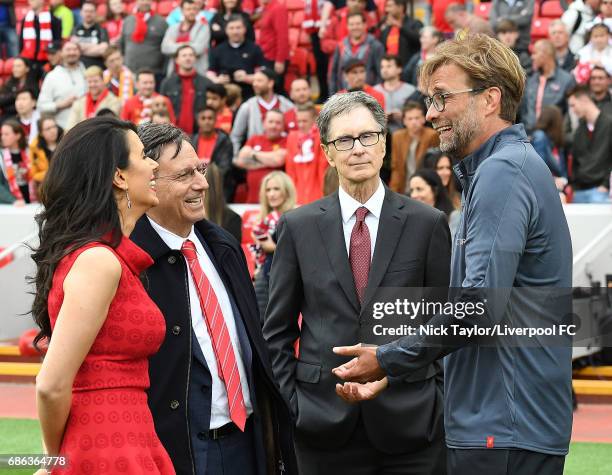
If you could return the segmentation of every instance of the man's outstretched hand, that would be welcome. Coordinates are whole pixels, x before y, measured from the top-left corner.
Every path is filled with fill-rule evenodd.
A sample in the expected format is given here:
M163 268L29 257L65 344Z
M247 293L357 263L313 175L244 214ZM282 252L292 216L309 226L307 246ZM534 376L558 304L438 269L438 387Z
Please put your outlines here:
M344 381L361 383L376 382L382 380L386 375L380 366L376 356L376 346L362 346L362 343L357 345L344 347L333 347L333 353L346 356L355 356L352 360L332 370L332 373Z
M360 401L371 400L378 396L388 385L388 380L386 376L382 379L377 381L366 383L345 382L344 384L336 384L336 391L337 395L347 402L350 403L355 403Z

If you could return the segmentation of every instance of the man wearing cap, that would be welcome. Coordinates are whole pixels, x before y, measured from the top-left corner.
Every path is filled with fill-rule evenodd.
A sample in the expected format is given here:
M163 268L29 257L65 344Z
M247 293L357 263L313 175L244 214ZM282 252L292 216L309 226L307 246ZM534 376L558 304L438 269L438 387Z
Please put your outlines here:
M365 15L360 12L354 12L347 15L347 21L348 35L339 43L334 52L329 73L330 92L334 93L342 89L348 87L343 75L345 66L350 59L357 58L363 61L366 71L366 82L372 86L380 82L380 62L385 53L384 46L370 34L367 31L367 25Z
M373 87L366 83L366 69L364 61L358 58L350 58L344 66L344 78L348 87L338 92L343 93L349 91L362 91L370 95L376 99L384 110L385 108L385 99L384 95Z

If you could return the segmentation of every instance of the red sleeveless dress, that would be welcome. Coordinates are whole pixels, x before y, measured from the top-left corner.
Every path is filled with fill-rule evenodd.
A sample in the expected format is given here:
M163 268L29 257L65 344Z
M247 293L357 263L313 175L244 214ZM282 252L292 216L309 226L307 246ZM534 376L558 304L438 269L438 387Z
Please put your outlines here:
M52 328L54 328L64 297L63 282L77 257L85 250L97 246L108 247L117 257L123 269L116 293L110 305L107 317L89 352L78 371L73 384L71 408L60 451L68 459L69 467L53 469L52 474L175 474L171 460L156 434L145 390L149 388L148 357L158 350L165 336L165 322L161 312L147 294L139 278L140 273L154 262L149 255L124 236L119 246L113 249L100 243L90 243L65 256L57 266L48 299L48 309Z

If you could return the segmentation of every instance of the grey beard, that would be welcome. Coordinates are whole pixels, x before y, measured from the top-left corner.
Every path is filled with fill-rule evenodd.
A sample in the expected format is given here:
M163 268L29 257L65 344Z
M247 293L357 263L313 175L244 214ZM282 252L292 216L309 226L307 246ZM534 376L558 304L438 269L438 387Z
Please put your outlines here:
M478 119L472 111L473 109L473 100L471 100L468 107L468 111L465 116L452 124L453 130L453 134L450 141L442 143L440 143L440 150L448 155L451 159L458 160L465 158L467 149L469 144L477 133L480 125Z

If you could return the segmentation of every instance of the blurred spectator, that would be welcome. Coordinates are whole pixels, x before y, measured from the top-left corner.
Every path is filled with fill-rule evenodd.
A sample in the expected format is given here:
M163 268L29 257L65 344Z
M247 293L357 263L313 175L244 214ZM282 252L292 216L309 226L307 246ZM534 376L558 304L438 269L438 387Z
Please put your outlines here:
M513 51L518 57L521 65L527 74L531 73L532 67L532 63L531 58L527 50L522 48L518 44L519 38L519 31L518 27L514 21L508 19L502 18L495 25L495 33L498 40L513 50Z
M390 189L399 193L407 193L409 189L409 183L408 178L412 176L416 170L421 167L423 158L428 149L439 145L439 137L437 132L430 128L425 126L425 115L422 104L409 100L402 109L402 122L406 128L398 130L392 134L392 152Z
M531 142L535 150L546 163L555 179L558 190L562 191L567 182L567 170L566 157L564 148L563 125L563 116L559 108L555 106L544 106L536 123Z
M333 17L336 16L338 20L342 19L346 20L346 14L358 11L364 13L368 25L368 29L375 29L378 20L377 7L375 0L325 0L321 12L320 18L319 37L322 38L326 37L328 30L333 27ZM345 31L336 36L338 41L342 39L348 33Z
M76 99L84 95L87 87L84 74L86 70L80 61L80 51L78 47L74 42L69 41L63 44L61 54L63 63L57 66L45 76L43 81L38 99L38 108L41 113L47 113L54 114L58 123L62 128L66 128L72 105Z
M465 4L464 0L428 0L428 8L431 19L431 26L441 33L445 39L452 38L454 35L454 28L447 22L445 17L446 11L449 5L454 3Z
M460 219L460 213L453 205L442 182L440 177L434 170L428 169L419 169L411 177L409 181L409 195L411 198L426 204L444 212L449 222L449 226L451 234L451 239L455 235Z
M283 114L294 106L292 102L284 97L274 93L275 73L267 68L258 71L254 74L253 85L255 96L251 98L242 104L235 117L233 127L230 135L232 140L234 151L234 158L239 154L240 148L246 139L264 133L263 122L267 112L271 110L278 110ZM259 183L255 189L259 190Z
M598 66L603 68L610 74L612 74L612 47L610 44L610 31L605 23L594 24L594 26L589 32L589 40L587 44L577 52L577 65L574 74L578 82L584 83L588 81L591 71L594 66Z
M296 116L296 111L298 106L310 103L312 96L310 85L307 79L303 78L298 78L293 80L290 87L290 98L294 104L294 107L285 112L285 119L284 117L286 131L289 132L298 128Z
M275 235L276 226L281 216L295 207L296 199L296 191L290 177L282 171L273 171L263 178L259 192L260 216L260 222L253 228L253 237L258 251L261 256L260 265L256 275L254 284L262 325L268 301L269 289L269 276L274 252L276 248Z
M600 15L593 20L593 22L604 22L612 32L612 0L601 0L600 5ZM586 26L589 28L592 28L592 24Z
M351 58L345 62L343 70L344 72L344 80L347 86L346 88L337 92L341 93L349 91L363 91L375 98L380 103L381 107L385 108L385 98L384 94L380 92L373 87L366 83L366 66L363 60L356 58Z
M36 196L33 183L31 179L30 162L27 151L27 140L20 123L13 119L8 119L2 123L1 131L2 161L2 170L12 196L16 205L33 202Z
M461 194L457 189L457 183L453 174L452 161L450 157L438 148L433 148L428 150L423 160L423 167L435 170L447 192L448 196L453 204L454 209L459 209L461 205Z
M399 56L401 63L406 64L410 58L420 50L420 44L419 37L423 24L418 20L411 18L406 11L408 4L407 0L386 0L385 7L386 16L379 39L385 48L387 54Z
M166 18L166 21L169 26L175 25L180 23L184 20L181 5L176 6ZM196 20L200 23L208 24L208 22L211 18L212 14L208 18L207 12L203 9L205 1L203 0L194 0L197 7L197 12Z
M38 94L38 84L29 66L29 62L26 58L17 57L13 59L12 73L9 79L4 83L0 89L0 101L1 117L6 118L15 115L15 100L18 92L23 90L28 89L34 92L36 98Z
M109 45L115 47L120 47L121 34L124 18L128 15L125 11L125 5L122 0L107 0L106 5L106 15L105 20L102 25L106 30L108 34Z
M600 0L574 0L566 9L561 18L567 29L570 35L569 49L575 52L579 51L585 44L585 36L588 30L589 25L595 17L599 10Z
M242 91L238 85L231 83L223 85L226 89L227 95L226 102L227 106L232 112L235 115L242 104L243 100Z
M337 171L335 167L328 167L324 175L323 191L323 195L327 196L337 191L339 187L339 177Z
M224 229L234 236L239 244L242 238L242 219L240 215L235 212L226 204L226 200L224 196L223 179L222 175L215 163L211 163L208 165L206 177L209 187L207 191L204 195L204 204L206 212L206 219L216 224Z
M568 103L571 110L579 119L579 123L574 135L571 150L573 158L571 183L574 189L573 203L601 203L609 201L610 176L612 169L612 116L602 113L592 100L588 86L578 85L568 92Z
M38 119L38 134L30 144L29 148L31 164L31 174L37 191L43 181L56 148L63 135L63 129L58 125L53 116L48 115L44 115Z
M595 66L591 72L589 80L589 86L592 98L599 109L604 113L612 115L612 99L610 93L610 89L612 86L612 79L611 74L607 72L603 67Z
M165 109L161 109L163 110L159 110L152 112L151 121L151 123L158 124L170 124L171 122L171 118L169 112Z
M225 87L221 84L210 84L206 91L206 105L214 110L216 115L216 120L215 127L221 129L227 134L231 133L233 117L233 113L227 105L227 92Z
M384 109L388 117L388 129L392 133L403 127L402 120L402 108L407 99L417 90L413 85L401 81L400 77L402 70L402 66L399 57L392 55L385 55L381 61L381 75L383 82L373 88L384 95Z
M259 4L263 8L263 12L259 20L255 23L255 28L260 31L257 42L263 51L264 63L267 67L275 71L277 75L275 86L279 92L284 91L284 74L286 70L286 64L289 58L288 17L288 13L285 5L278 0L259 0Z
M164 71L165 57L161 51L161 44L168 26L164 18L151 12L152 0L136 0L137 9L135 14L127 16L124 20L120 43L126 66L134 72L144 68L152 70L156 76L156 81L160 81Z
M531 132L540 113L541 109L544 105L557 105L564 113L567 109L566 94L575 84L575 80L571 74L557 66L555 48L549 40L543 39L537 41L534 46L532 56L532 65L534 72L527 80L523 101L521 117L527 131Z
M437 45L444 41L444 37L440 31L430 26L425 26L420 33L420 43L421 47L419 52L415 53L405 66L401 76L403 80L417 87L417 76L420 65L431 55L435 52Z
M227 40L219 44L210 51L210 62L207 76L214 82L225 85L234 83L241 87L243 101L253 97L253 90L252 85L255 71L265 63L262 51L259 46L246 37L247 33L247 23L243 16L234 14L225 22L225 29Z
M189 135L197 132L197 122L195 116L195 112L205 107L206 103L206 89L212 83L209 79L197 73L195 68L196 58L195 50L190 45L186 44L178 47L175 57L176 71L162 82L160 92L164 95L169 98L172 103L173 109L177 117L176 125Z
M91 66L85 70L85 76L87 83L87 93L75 101L72 106L66 129L67 130L73 127L84 120L95 117L98 111L102 109L109 109L118 117L121 107L121 101L105 86L102 69L97 66Z
M107 69L104 72L104 82L114 95L118 97L123 106L130 97L134 96L134 78L132 73L123 63L123 56L119 49L111 46L106 51L103 56L105 65Z
M82 3L81 12L81 23L75 26L72 36L72 40L78 45L81 51L81 60L85 67L97 66L103 69L104 67L103 55L109 45L109 40L107 31L96 21L96 10L97 6L93 0L86 0Z
M326 100L329 94L327 80L327 71L329 63L329 58L327 53L323 51L322 41L318 33L321 25L320 21L320 17L326 0L305 0L304 13L305 15L302 24L302 28L305 33L309 35L310 40L316 65L316 76L319 87L319 96L317 101L322 103Z
M43 81L45 76L59 64L61 64L62 60L62 41L54 41L47 46L47 51L48 61L45 65L43 69L44 72L43 77Z
M20 56L30 60L35 79L38 80L42 77L44 64L47 60L47 46L51 41L61 41L61 21L53 16L44 6L43 0L27 0L31 10L28 10L21 23L19 44Z
M493 37L495 36L493 30L487 21L467 11L465 5L457 3L452 3L448 5L445 14L445 19L450 26L454 29L456 38L461 39L470 34L484 34Z
M161 46L162 53L168 57L167 77L177 70L173 59L177 52L180 46L185 45L191 46L196 56L195 68L198 74L205 75L208 69L208 48L210 40L210 30L208 24L196 21L196 17L199 11L198 5L192 0L181 0L181 7L183 19L180 23L169 26L164 36Z
M18 55L19 51L17 34L15 29L16 23L16 18L14 8L14 0L0 0L0 44L6 44L6 53L7 57L14 57Z
M338 45L348 34L348 15L352 13L362 13L366 19L366 31L373 33L378 30L378 20L374 12L366 12L367 2L366 0L346 0L345 6L331 9L329 23L325 29L319 31L319 35L323 30L325 33L321 40L321 45L322 51L328 54L332 54ZM330 2L324 2L324 5L330 5Z
M72 34L74 26L74 16L70 8L65 5L64 0L50 0L49 3L51 7L51 11L53 15L60 20L62 25L61 34L62 39L68 39Z
M377 84L380 80L380 62L384 54L384 46L370 34L367 33L365 15L362 13L350 13L347 18L349 35L340 41L334 52L329 72L329 79L330 93L335 93L340 90L347 88L346 80L343 78L346 64L352 59L358 59L362 61L365 66L366 72L366 82L371 85Z
M37 123L40 116L39 112L36 109L36 99L32 90L26 89L25 88L17 93L15 101L16 118L19 122L24 130L26 141L29 144L38 134L38 127Z
M218 12L214 15L210 23L211 35L211 48L219 45L228 39L226 32L227 21L235 14L241 16L246 29L246 33L245 38L255 43L255 33L250 18L249 14L242 10L242 4L241 0L221 0L220 3Z
M549 38L555 48L557 66L569 72L573 71L575 64L575 57L573 52L569 48L569 35L566 25L559 19L558 19L551 22L548 29Z
M535 0L492 0L492 6L489 16L489 20L492 27L497 32L497 27L500 21L505 20L510 20L517 26L518 38L513 48L517 51L522 51L527 52L531 39L530 34L531 30L531 26L534 10Z
M127 100L122 109L120 115L121 119L130 121L137 125L151 121L152 115L152 108L154 99L159 98L164 101L167 107L172 123L176 122L173 106L169 99L155 92L155 87L156 81L154 72L149 69L141 69L136 76L136 82L137 94Z
M207 164L214 163L218 168L223 178L224 178L231 168L233 157L233 150L230 138L224 131L215 127L216 119L216 111L210 107L206 106L197 113L197 117L199 132L191 137L193 146L200 160Z
M285 164L285 171L295 185L297 196L297 202L304 205L323 197L323 184L325 172L328 167L328 162L321 148L320 136L316 124L317 111L313 103L298 104L296 115L297 129L290 132L287 138L287 156Z
M286 157L286 138L282 136L284 128L283 113L275 108L266 112L263 122L263 134L250 137L234 159L234 166L247 170L246 183L246 203L258 203L261 182L264 176L271 172L284 166Z

